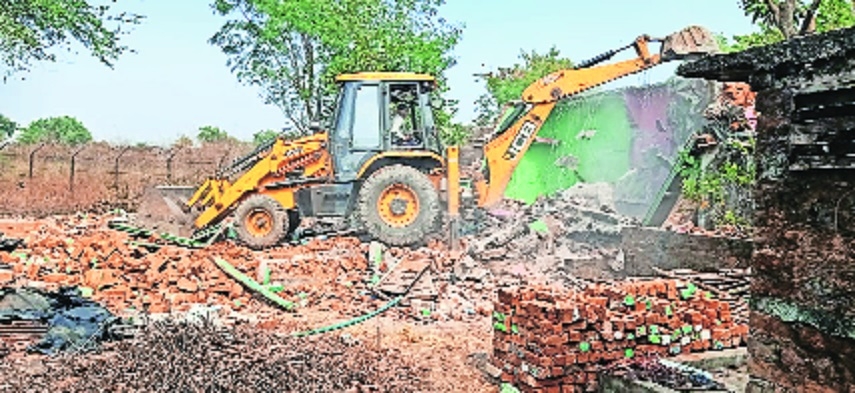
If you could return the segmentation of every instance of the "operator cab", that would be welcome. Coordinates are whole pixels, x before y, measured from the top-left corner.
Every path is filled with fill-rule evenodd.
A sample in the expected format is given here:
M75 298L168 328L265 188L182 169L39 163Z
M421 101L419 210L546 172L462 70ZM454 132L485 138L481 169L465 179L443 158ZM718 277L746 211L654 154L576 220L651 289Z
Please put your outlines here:
M335 79L341 84L336 104L335 114L329 136L338 181L354 180L361 165L377 154L393 151L428 151L442 156L442 148L433 117L431 97L436 87L435 78L428 75L409 73L377 73L342 74Z

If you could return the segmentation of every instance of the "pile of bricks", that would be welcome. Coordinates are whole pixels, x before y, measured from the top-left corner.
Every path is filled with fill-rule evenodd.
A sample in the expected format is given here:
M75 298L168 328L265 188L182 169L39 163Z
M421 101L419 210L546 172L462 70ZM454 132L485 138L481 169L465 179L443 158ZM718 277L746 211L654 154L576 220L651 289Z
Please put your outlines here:
M231 311L260 316L264 324L275 325L283 316L280 310L271 308L257 296L220 269L211 259L222 258L259 283L266 284L282 298L295 304L295 310L330 311L345 316L362 314L375 309L409 288L408 299L423 298L418 302L412 302L412 310L402 309L403 316L422 315L419 319L441 320L450 319L460 320L488 316L492 306L492 287L474 279L448 286L446 274L463 256L463 252L450 252L440 243L430 242L427 247L409 249L393 247L382 249L382 257L369 263L370 244L351 237L315 238L301 245L276 247L257 253L230 241L195 250L169 246L151 252L144 246L133 246L128 234L107 228L108 216L61 216L40 220L0 220L0 231L26 240L25 246L11 252L0 252L0 286L31 286L53 292L63 286L79 287L88 296L116 314L141 312L164 313L188 311L196 305L220 306L226 315ZM409 267L428 268L411 289L413 274L396 277ZM386 296L367 296L367 292Z
M65 285L82 288L93 299L114 312L122 312L129 309L159 313L188 310L195 304L219 305L234 310L245 309L254 298L242 285L218 268L211 260L215 257L223 258L247 275L263 282L266 274L259 272L260 260L271 260L267 276L271 284L281 283L280 297L292 300L329 298L326 308L340 310L348 305L348 297L356 291L351 285L364 279L367 267L366 248L358 239L348 238L312 241L300 246L275 248L259 254L231 243L220 243L205 249L195 250L166 246L152 253L141 247L133 247L127 234L107 229L104 218L91 216L87 219L73 217L2 225L0 229L27 238L26 247L12 252L0 252L0 286L35 286L51 291Z
M618 284L592 284L584 289L558 292L543 288L500 289L493 317L494 337L493 365L502 370L502 380L526 392L569 392L596 391L598 372L627 359L662 357L684 353L730 348L745 345L749 326L735 323L728 303L696 288L693 284L676 280L654 280L650 281L631 281Z

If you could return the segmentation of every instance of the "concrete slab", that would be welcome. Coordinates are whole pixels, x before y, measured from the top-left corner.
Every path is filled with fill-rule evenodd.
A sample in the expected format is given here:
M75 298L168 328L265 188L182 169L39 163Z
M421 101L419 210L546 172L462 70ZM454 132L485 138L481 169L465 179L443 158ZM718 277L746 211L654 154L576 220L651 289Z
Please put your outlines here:
M666 270L679 269L689 269L699 271L714 271L725 268L746 268L750 266L753 245L750 240L677 233L656 228L640 227L624 227L622 231L622 240L621 247L625 256L623 275L630 277L639 276L656 276L653 267Z

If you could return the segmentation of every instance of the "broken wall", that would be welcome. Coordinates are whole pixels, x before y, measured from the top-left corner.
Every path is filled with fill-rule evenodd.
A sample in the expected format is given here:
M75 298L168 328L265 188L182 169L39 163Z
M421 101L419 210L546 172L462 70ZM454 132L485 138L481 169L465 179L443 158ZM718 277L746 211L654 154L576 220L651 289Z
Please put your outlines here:
M559 140L560 144L556 146L534 143L520 162L506 190L506 197L531 203L539 196L552 195L579 182L607 182L618 185L615 191L616 203L620 213L641 219L651 204L655 202L662 186L666 181L680 150L689 136L700 129L703 123L702 111L714 98L713 84L703 81L674 78L667 82L643 87L604 91L561 102L544 124L539 136Z
M854 180L852 132L855 125L855 29L845 29L728 55L721 55L682 65L678 71L683 76L748 82L757 93L756 107L758 112L756 161L759 175L755 186L754 243L750 356L751 381L748 392L797 391L852 391L855 387L855 275L852 270L855 242L854 209L852 186Z

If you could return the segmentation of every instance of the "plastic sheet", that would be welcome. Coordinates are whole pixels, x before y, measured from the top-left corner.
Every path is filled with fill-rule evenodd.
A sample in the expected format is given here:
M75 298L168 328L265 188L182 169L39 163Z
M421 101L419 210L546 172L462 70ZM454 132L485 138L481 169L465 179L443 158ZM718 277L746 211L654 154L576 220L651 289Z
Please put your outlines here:
M90 300L83 298L77 288L63 288L56 292L46 292L35 289L25 288L19 289L5 288L0 290L0 321L37 321L48 325L49 329L42 339L30 347L30 351L45 354L53 354L60 351L83 351L93 349L101 342L116 338L110 332L110 327L119 322L119 318L110 313L107 309Z

